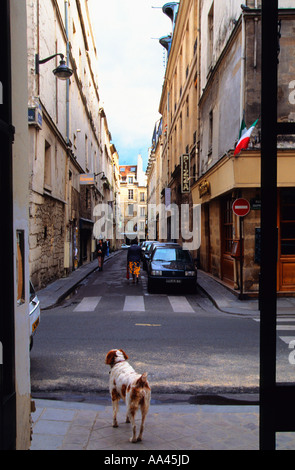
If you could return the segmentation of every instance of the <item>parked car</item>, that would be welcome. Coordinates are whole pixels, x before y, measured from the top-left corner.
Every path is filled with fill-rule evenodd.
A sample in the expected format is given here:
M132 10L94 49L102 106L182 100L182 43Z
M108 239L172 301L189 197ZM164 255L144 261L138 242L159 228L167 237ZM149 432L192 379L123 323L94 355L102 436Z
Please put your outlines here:
M121 249L127 249L131 246L124 243L121 245Z
M173 287L179 287L189 289L190 291L195 292L197 284L197 269L189 251L182 249L178 244L164 244L160 245L156 245L152 253L151 258L148 264L148 291L151 292L156 288Z
M36 332L37 327L39 326L41 314L40 307L40 303L35 291L34 287L31 281L30 282L30 297L29 306L30 328L30 350L32 349L33 345L33 338Z
M153 240L149 240L145 242L145 245L143 249L142 247L142 253L143 269L147 270L147 260L149 259L150 255L150 250L153 244L159 242L157 242Z
M143 268L146 270L148 270L148 265L150 261L152 254L154 250L157 246L173 246L179 247L181 246L177 243L169 242L164 242L154 241L147 247L145 253L144 252L143 264Z

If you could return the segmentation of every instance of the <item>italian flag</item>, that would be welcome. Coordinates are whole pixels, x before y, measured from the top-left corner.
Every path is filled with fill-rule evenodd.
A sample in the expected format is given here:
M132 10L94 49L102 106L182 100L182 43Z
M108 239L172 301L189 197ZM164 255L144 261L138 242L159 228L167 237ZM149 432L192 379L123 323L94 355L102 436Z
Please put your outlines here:
M240 131L239 140L236 147L234 152L234 156L235 156L240 153L242 149L247 149L250 139L250 137L258 121L258 118L247 130L244 120L242 120L241 128Z

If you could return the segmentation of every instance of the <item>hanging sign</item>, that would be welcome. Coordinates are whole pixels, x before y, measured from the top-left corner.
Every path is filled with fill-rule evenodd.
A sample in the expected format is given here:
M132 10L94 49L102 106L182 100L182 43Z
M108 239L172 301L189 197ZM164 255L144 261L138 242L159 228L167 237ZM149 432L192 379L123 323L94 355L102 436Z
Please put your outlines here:
M190 158L188 154L185 154L181 155L181 192L184 193L189 193L190 191Z
M95 175L92 173L80 174L80 185L91 185L95 184Z

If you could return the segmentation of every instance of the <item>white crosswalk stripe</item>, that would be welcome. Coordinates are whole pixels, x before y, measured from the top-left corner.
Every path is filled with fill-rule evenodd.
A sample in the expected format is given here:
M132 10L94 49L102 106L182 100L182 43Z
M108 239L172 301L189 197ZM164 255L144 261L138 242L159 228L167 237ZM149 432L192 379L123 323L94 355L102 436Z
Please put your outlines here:
M290 331L295 330L295 326L294 321L295 319L279 318L277 318L277 325L276 327L277 331ZM295 336L281 336L281 332L279 338L284 342L289 345L294 339L295 341ZM293 319L293 324L292 322Z
M126 311L145 311L144 299L143 296L126 296L124 305L123 310Z
M174 312L179 313L184 312L182 313L194 312L194 311L189 303L186 298L187 297L168 296L169 301Z
M85 297L77 306L74 310L76 312L85 312L94 311L101 299L101 297Z
M276 329L277 331L282 332L286 330L286 332L295 330L295 318L277 318L277 322ZM295 335L293 336L289 336L281 335L281 332L279 336L279 337L282 341L288 345L293 341L295 340ZM260 322L260 318L253 318L254 321L259 322Z
M158 306L161 311L171 312L171 308L175 313L194 313L194 310L185 296L161 296L160 298L161 300ZM152 308L154 309L154 303L152 307L149 304L151 299L143 295L128 295L122 297L122 308L124 312L144 312ZM91 312L95 310L97 306L103 298L102 296L98 297L84 297L79 304L75 307L74 312ZM103 305L103 300L100 304Z

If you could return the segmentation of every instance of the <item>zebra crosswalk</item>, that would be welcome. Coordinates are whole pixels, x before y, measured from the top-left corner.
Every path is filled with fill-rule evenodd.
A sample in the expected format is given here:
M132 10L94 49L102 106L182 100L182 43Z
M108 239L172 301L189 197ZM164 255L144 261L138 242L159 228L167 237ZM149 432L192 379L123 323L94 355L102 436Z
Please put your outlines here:
M143 312L155 309L155 300L149 296L139 295L126 295L116 299L120 309L124 312ZM157 309L163 311L172 311L175 313L194 313L195 311L188 299L184 296L170 296L159 296L156 301ZM92 312L99 308L104 309L104 304L110 300L102 296L97 297L84 297L77 305L74 309L74 312Z
M281 340L288 345L293 341L295 341L295 318L293 317L288 318L284 317L277 317L277 320L276 329L279 333L278 335L280 339ZM259 322L260 322L260 318L254 318L254 321ZM293 336L291 332L294 331ZM286 334L282 333L286 331Z
M84 297L83 299L77 306L77 307L73 310L77 312L90 311L94 311L101 299L101 297Z

